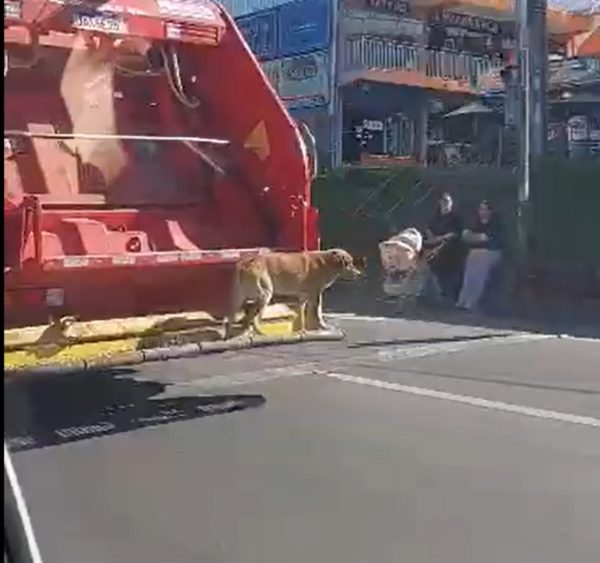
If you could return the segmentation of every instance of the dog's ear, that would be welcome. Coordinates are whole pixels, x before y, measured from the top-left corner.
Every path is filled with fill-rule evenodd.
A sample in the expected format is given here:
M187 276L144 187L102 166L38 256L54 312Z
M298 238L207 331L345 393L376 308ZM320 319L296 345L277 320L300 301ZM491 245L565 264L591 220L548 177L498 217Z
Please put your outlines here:
M343 267L347 267L350 259L346 252L340 249L331 249L330 253L334 263L339 266Z
M367 259L364 255L359 257L353 257L353 262L355 267L361 271L365 271L367 267Z

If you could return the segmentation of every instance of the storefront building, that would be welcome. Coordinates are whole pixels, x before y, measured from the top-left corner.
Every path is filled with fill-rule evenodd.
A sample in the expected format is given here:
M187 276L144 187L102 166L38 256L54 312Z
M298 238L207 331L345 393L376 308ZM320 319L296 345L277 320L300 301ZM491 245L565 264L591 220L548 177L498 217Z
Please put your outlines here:
M344 118L343 160L350 162L418 162L422 164L444 161L444 141L449 123L443 120L444 115L477 97L479 81L495 66L502 65L503 29L500 23L488 18L444 10L443 4L412 2L397 0L346 0L341 15L341 32L343 44L343 66L339 78Z
M581 58L551 61L549 68L549 113L548 149L553 155L572 158L600 158L600 58L583 57Z
M395 163L448 164L451 153L453 163L467 158L483 162L500 162L491 146L501 144L502 128L516 128L515 93L505 86L506 70L516 62L514 11L510 0L466 0L450 3L444 0L299 0L284 2L277 0L225 0L275 88L295 118L307 124L316 136L320 163L326 166L338 166L343 163ZM571 16L550 11L547 17L551 51L572 57L586 41L588 49L593 37L593 20L588 16ZM473 127L466 113L454 112L461 107L481 108L472 102L481 102L499 114L498 120L489 115L484 116L493 127Z

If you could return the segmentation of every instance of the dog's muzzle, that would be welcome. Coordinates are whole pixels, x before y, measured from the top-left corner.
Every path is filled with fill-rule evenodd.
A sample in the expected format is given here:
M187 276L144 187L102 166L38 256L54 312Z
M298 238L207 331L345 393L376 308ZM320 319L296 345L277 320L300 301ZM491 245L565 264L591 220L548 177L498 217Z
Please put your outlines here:
M356 268L352 267L352 268L344 270L341 277L344 279L351 281L355 280L363 276L364 272Z

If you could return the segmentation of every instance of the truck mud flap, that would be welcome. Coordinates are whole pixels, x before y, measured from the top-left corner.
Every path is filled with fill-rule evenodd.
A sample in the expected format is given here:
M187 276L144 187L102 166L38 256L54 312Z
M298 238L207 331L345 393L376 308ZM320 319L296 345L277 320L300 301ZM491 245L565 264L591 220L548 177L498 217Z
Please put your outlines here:
M261 334L241 335L225 340L223 334L223 322L203 312L198 312L82 322L67 318L62 319L51 325L4 330L4 369L5 377L19 374L76 371L193 356L261 346L323 340L341 340L344 336L341 331L307 331L303 329L298 311L288 305L276 304L268 308L261 323Z

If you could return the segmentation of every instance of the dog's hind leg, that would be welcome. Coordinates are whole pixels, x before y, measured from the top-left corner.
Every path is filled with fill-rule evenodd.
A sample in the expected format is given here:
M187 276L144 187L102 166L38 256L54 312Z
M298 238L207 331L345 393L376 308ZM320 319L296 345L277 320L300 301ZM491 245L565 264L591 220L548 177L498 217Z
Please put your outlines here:
M246 285L247 283L242 272L237 271L233 282L231 292L228 312L225 318L224 325L224 338L229 339L233 337L234 327L238 315L243 309L244 313L244 318L248 315L247 310Z
M256 300L247 304L244 308L244 315L241 321L241 331L240 336L248 336L254 327L256 321L256 317L260 314L261 306Z
M224 325L224 338L229 339L233 337L233 329L237 315L242 308L244 304L238 299L234 299L230 306L229 312L225 318Z

